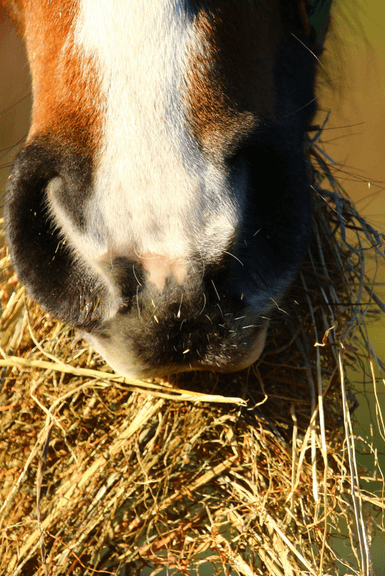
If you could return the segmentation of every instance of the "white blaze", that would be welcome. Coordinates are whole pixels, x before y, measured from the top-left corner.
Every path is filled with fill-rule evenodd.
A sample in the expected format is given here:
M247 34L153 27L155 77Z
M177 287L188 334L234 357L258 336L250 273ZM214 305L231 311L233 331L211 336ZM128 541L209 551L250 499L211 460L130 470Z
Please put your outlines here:
M80 9L75 30L75 43L86 57L92 56L100 77L101 95L104 100L102 141L94 178L94 189L86 208L87 237L71 237L77 248L91 264L108 254L134 256L149 253L187 259L194 253L200 252L205 260L215 258L226 246L238 221L238 207L224 170L215 167L203 157L187 129L183 99L183 76L194 41L191 22L179 0L80 0Z

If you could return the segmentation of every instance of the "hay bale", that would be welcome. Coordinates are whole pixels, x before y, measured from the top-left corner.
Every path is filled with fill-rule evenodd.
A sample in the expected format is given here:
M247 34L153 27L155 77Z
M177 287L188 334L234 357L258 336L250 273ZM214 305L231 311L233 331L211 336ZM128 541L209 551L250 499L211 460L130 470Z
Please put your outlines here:
M372 355L365 339L365 321L385 310L364 271L369 252L381 260L383 238L367 224L340 189L314 145L309 152L318 166L314 181L314 238L295 281L274 315L264 353L252 368L228 376L195 372L169 380L145 382L125 379L113 373L107 365L66 326L52 319L27 298L23 288L17 281L5 247L3 251L1 292L2 318L0 417L0 520L1 526L0 573L6 575L53 575L136 574L145 566L185 574L209 561L216 572L280 576L338 574L332 533L348 539L352 557L344 561L355 574L371 574L368 542L372 512L365 505L384 510L384 502L376 495L360 489L350 412L355 403L354 391L345 371Z

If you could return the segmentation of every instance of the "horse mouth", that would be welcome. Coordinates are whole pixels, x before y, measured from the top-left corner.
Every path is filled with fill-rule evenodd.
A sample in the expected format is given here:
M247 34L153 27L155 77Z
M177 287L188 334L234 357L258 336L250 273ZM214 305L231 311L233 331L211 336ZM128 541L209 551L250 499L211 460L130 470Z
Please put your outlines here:
M191 335L187 332L183 333L183 320L180 326L169 331L166 330L167 321L159 320L156 316L152 325L157 324L160 330L151 332L149 329L143 336L143 330L135 328L135 323L123 317L115 317L92 333L81 333L85 340L95 348L116 371L126 377L138 379L145 378L164 377L182 372L201 371L210 371L229 373L245 369L257 361L264 349L269 322L265 319L260 320L257 324L238 326L236 330L222 325L220 331L211 323L212 331L208 331L208 323L204 323L199 330L195 330Z

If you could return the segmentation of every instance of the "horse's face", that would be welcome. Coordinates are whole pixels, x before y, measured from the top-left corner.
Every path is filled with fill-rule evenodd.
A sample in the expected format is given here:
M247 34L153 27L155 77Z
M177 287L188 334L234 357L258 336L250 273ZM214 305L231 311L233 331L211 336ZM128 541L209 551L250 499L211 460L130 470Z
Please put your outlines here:
M45 309L81 330L96 349L118 370L129 375L150 376L193 369L236 370L256 360L263 347L268 317L294 273L309 240L311 212L303 144L305 133L314 113L313 90L316 60L312 50L305 0L150 0L143 2L127 0L5 0L25 39L33 83L32 125L26 145L15 161L7 190L5 212L8 245L19 276L31 294Z

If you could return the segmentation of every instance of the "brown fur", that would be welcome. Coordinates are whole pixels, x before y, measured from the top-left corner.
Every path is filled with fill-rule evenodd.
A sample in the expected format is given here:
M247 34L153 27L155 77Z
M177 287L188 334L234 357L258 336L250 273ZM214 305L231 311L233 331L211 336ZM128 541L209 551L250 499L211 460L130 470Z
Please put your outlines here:
M60 3L47 0L32 2L25 0L4 0L7 9L25 38L27 51L33 82L33 99L32 122L28 142L41 136L47 137L64 148L68 147L74 152L83 154L89 157L93 156L98 146L101 133L101 119L102 105L94 62L81 56L74 46L73 37L73 25L77 10L77 0L68 0Z
M232 154L232 150L256 128L256 114L269 118L274 118L274 84L273 67L277 50L283 31L278 0L272 0L264 6L249 2L239 3L216 0L211 3L210 9L202 8L199 13L194 24L200 47L190 58L186 79L187 89L186 97L190 114L190 122L195 136L200 143L204 152L211 156L225 157Z

